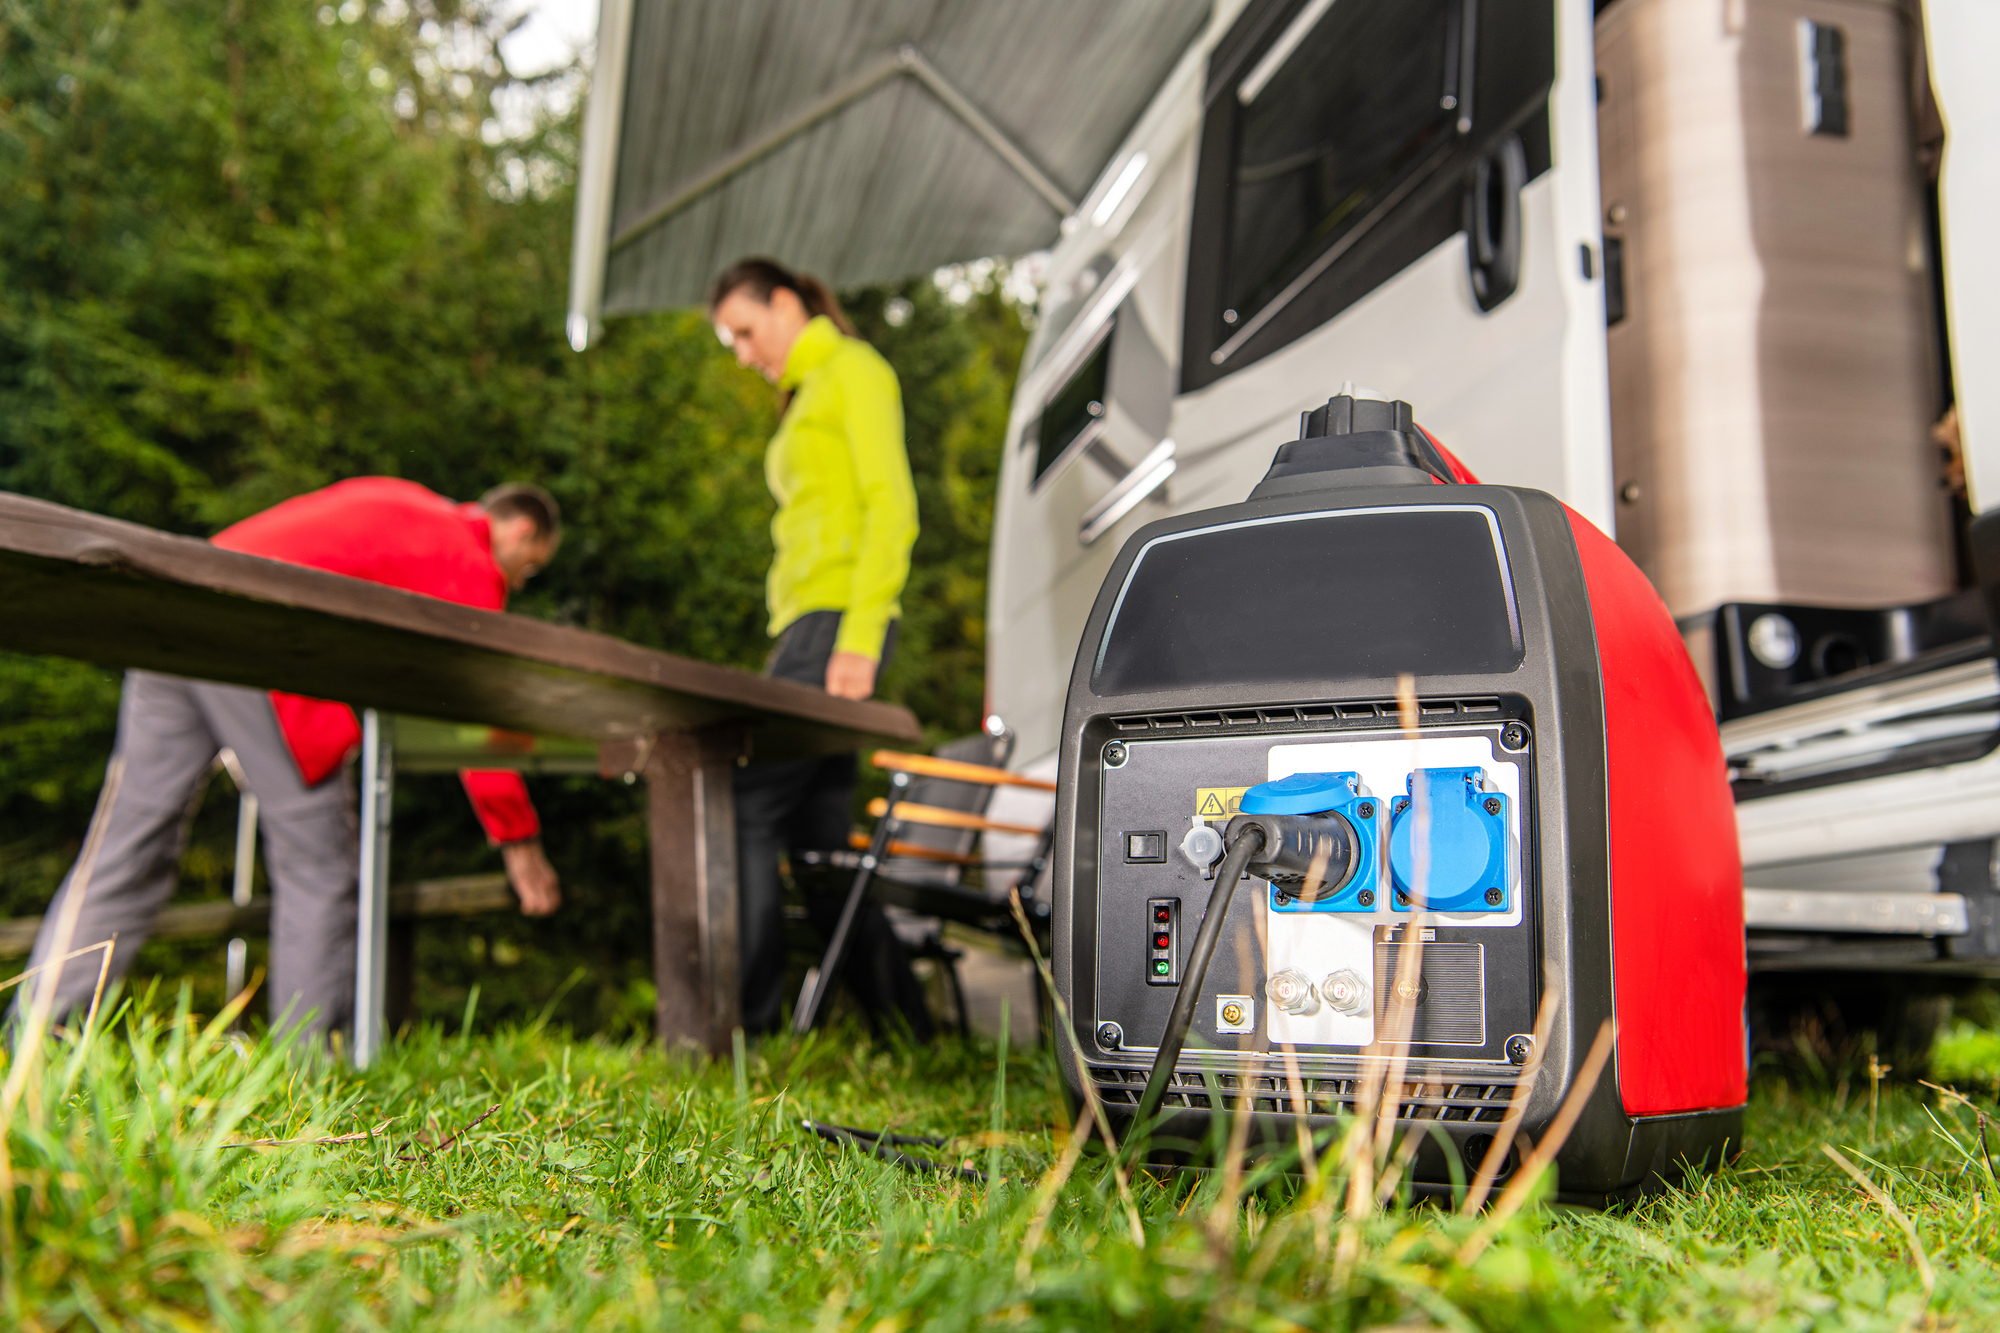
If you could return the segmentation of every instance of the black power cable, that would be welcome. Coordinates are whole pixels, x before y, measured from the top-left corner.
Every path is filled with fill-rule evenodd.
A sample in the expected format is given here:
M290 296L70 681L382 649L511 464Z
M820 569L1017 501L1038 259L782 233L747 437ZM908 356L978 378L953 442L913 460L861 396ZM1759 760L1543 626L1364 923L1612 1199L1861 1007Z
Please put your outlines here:
M1216 872L1215 882L1187 960L1185 971L1133 1123L1143 1128L1160 1107L1191 1026L1197 1003L1238 882L1251 860L1265 845L1266 831L1256 823L1244 823L1226 851Z
M984 1172L901 1152L899 1146L944 1147L949 1141L938 1137L874 1131L808 1119L803 1123L821 1137L831 1142L857 1148L886 1162L915 1172L946 1174L977 1183L984 1183L987 1178Z

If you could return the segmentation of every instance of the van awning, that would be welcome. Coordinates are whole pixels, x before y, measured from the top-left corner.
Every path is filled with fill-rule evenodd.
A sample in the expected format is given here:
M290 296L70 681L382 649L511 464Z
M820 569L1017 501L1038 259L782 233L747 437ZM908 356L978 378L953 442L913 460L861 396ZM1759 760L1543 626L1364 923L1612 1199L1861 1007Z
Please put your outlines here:
M981 256L1022 254L1052 243L1210 12L1208 0L604 0L578 186L570 320L571 342L580 347L603 316L698 304L711 275L741 255L764 252L842 287L892 279Z

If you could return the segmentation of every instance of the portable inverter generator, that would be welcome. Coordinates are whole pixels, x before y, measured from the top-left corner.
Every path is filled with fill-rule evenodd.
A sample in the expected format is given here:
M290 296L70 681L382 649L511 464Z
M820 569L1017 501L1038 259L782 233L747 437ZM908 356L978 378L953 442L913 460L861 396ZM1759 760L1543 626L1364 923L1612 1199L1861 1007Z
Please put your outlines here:
M1053 894L1055 977L1099 1097L1130 1126L1151 1096L1161 1112L1153 1142L1194 1140L1247 1097L1261 1139L1289 1143L1300 1104L1316 1128L1353 1111L1363 1079L1401 1064L1397 1119L1437 1125L1413 1166L1420 1189L1448 1185L1453 1150L1475 1170L1529 1063L1539 1065L1521 1128L1537 1140L1570 1090L1605 1019L1615 1018L1616 1046L1556 1161L1562 1197L1594 1201L1641 1191L1722 1156L1739 1134L1746 1082L1741 871L1725 765L1707 700L1673 622L1647 580L1604 534L1547 493L1478 483L1413 422L1410 405L1342 394L1309 414L1246 502L1153 522L1125 543L1094 605L1070 681L1063 732ZM1416 940L1422 967L1398 985L1399 960ZM1536 1052L1536 1014L1551 992L1553 1020ZM1397 709L1398 678L1414 676L1416 708Z

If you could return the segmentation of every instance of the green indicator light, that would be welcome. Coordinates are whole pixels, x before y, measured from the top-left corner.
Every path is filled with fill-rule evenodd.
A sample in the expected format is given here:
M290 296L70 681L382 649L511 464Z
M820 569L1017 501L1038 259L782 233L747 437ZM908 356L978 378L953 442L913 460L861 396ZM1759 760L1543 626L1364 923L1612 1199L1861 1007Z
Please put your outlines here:
M1162 959L1154 961L1153 966L1154 975L1163 976L1169 975L1170 970L1170 961Z

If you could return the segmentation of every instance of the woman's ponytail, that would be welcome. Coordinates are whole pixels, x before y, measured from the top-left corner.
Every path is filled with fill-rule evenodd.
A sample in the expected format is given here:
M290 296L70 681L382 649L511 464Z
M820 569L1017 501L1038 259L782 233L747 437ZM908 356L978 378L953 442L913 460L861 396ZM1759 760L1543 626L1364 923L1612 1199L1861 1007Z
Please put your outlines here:
M734 292L747 289L761 303L769 305L772 293L780 288L792 291L800 300L809 317L825 316L845 337L859 336L833 294L822 281L808 274L794 273L769 258L753 257L737 261L716 278L709 287L706 305L711 314Z
M793 275L793 288L800 297L809 315L827 317L842 334L848 337L858 337L857 332L840 306L836 297L821 280L809 274L798 273Z

